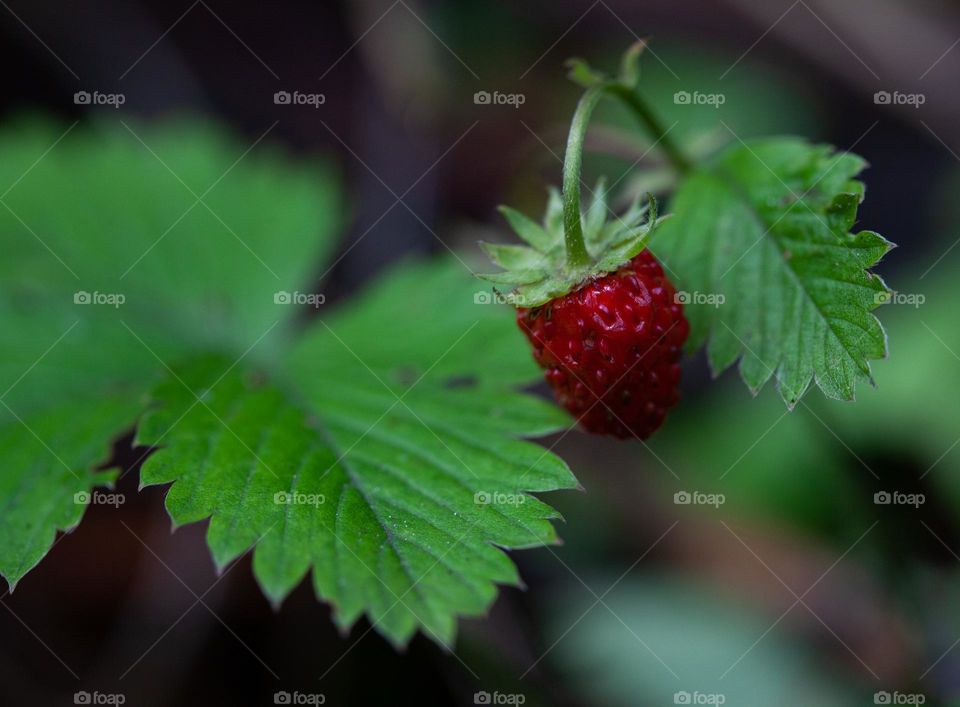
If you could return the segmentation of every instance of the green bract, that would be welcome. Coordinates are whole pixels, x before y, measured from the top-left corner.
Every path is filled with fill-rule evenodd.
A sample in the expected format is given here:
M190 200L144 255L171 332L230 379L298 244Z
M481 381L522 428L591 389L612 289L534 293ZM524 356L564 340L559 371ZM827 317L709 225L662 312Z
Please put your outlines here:
M569 264L564 245L563 208L562 198L556 189L551 189L542 226L515 209L505 206L500 209L513 229L529 246L482 243L483 248L497 265L506 268L504 272L480 275L483 279L511 288L510 301L518 306L535 307L575 290L590 280L615 271L644 249L653 230L665 217L658 220L656 202L651 196L647 206L635 201L622 216L617 216L608 206L608 192L602 179L595 190L590 204L582 219L584 240L591 262L577 266Z

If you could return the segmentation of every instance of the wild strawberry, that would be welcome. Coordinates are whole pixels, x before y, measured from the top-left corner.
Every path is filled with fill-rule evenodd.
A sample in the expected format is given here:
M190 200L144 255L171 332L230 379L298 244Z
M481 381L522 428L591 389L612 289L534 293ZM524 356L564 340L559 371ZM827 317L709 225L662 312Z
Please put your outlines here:
M518 306L517 323L532 345L534 359L545 371L545 376L557 399L588 432L645 439L661 426L669 409L678 401L681 350L690 330L680 300L658 261L644 246L657 222L655 202L651 199L650 208L634 203L624 216L608 219L605 188L602 181L582 222L581 239L586 252L580 262L569 262L570 241L566 238L562 199L554 189L542 227L513 209L501 209L515 230L532 247L483 244L490 257L508 271L482 276L497 283L515 286L509 297Z
M668 411L679 399L680 357L689 328L673 286L652 254L644 250L615 272L589 282L578 290L534 308L518 308L517 322L532 345L534 358L546 372L546 379L558 400L589 432L625 438L632 436L645 439L660 427Z
M553 188L542 226L513 209L501 207L509 223L528 246L482 244L492 260L506 271L480 277L510 287L519 326L533 346L535 357L560 403L590 432L645 439L661 426L668 410L678 401L681 349L690 330L681 305L658 260L644 248L657 222L656 202L651 195L649 207L641 207L638 199L619 217L608 207L606 183L600 180L586 213L581 214L580 180L585 133L593 110L604 95L620 100L650 129L678 172L685 172L691 166L638 93L640 77L638 61L646 43L640 41L626 50L617 75L609 77L578 60L570 61L570 78L586 89L572 117L564 161L562 194Z

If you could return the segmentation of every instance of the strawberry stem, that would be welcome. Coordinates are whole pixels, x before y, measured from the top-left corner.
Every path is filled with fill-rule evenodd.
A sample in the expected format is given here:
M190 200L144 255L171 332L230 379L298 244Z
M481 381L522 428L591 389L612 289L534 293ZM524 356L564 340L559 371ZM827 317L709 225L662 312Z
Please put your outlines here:
M605 86L598 86L587 90L581 98L572 119L565 155L562 188L564 229L567 266L573 270L590 264L591 258L585 246L582 225L580 203L580 185L583 145L590 116L594 108L604 94Z
M667 133L659 119L651 108L636 90L619 83L613 83L608 86L609 91L623 102L647 128L649 132L666 155L670 162L679 173L684 174L690 171L693 165Z
M591 257L585 246L582 226L580 189L583 147L590 117L594 109L604 95L609 95L620 100L648 130L678 172L682 174L689 172L693 165L668 135L658 117L638 93L639 72L637 68L637 61L645 46L645 42L638 42L625 53L620 76L613 80L591 72L582 62L574 61L573 65L579 70L575 80L588 88L581 98L572 119L565 154L563 174L563 217L567 267L572 270L583 268L591 263Z

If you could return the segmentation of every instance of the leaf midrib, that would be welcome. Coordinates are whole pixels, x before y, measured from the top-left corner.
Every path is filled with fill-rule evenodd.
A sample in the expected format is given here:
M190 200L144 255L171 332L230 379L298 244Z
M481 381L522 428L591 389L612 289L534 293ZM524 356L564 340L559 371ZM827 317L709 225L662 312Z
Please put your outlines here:
M337 460L334 466L340 465L353 485L377 520L385 535L386 539L411 585L410 589L414 590L425 606L433 613L433 607L418 584L420 580L414 578L412 571L398 546L391 527L386 523L373 501L358 472L348 460L348 454L342 451L323 421L318 419L314 427L321 438L337 456ZM374 575L381 586L393 593L379 573ZM337 513L339 517L342 498L346 485L345 483L341 489L341 500L338 504ZM403 604L409 611L413 611L401 600L404 595L398 596L394 595L398 603ZM425 621L419 621L426 627Z

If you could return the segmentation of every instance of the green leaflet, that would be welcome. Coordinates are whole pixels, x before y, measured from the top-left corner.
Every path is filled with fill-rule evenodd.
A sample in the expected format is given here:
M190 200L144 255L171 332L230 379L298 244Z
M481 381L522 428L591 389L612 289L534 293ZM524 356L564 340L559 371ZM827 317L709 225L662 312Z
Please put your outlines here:
M51 547L57 530L67 531L78 525L89 500L91 487L112 483L117 472L94 472L92 466L109 458L109 440L135 417L137 401L106 398L101 400L82 400L80 404L65 403L35 416L8 420L0 427L0 452L3 456L3 472L0 479L0 565L12 591L18 581L41 560Z
M0 131L0 191L4 192L0 216L0 349L0 510L0 572L12 587L48 550L57 531L77 525L85 508L73 496L112 479L114 473L94 473L92 468L108 460L110 440L137 421L146 393L166 371L165 362L214 344L239 356L261 339L249 357L266 359L281 341L279 320L290 321L296 308L275 306L273 294L304 282L312 262L330 249L336 191L325 169L292 167L263 144L239 161L252 142L225 138L222 129L186 123L161 128L119 124L92 129L51 124L35 119Z
M207 540L220 567L254 546L253 570L265 593L277 604L311 571L316 594L333 605L337 624L346 630L365 612L379 632L400 646L419 628L441 644L453 641L458 615L482 615L496 597L495 583L519 584L515 568L500 548L525 548L554 542L556 512L527 493L574 487L576 482L566 465L547 450L516 438L557 431L569 422L553 405L509 389L517 380L516 366L496 365L523 352L503 308L473 303L476 285L456 263L403 268L335 316L316 322L277 377L269 382L216 357L190 361L154 391L154 404L138 431L139 442L163 447L143 467L143 484L172 483L166 505L176 525L211 517ZM479 345L490 354L490 367L475 355ZM436 297L446 297L447 307L437 307Z
M75 527L85 507L74 498L116 475L92 470L107 457L110 439L142 416L137 439L161 448L143 468L142 484L173 482L166 503L176 525L210 517L209 546L219 566L255 546L254 573L269 598L279 603L312 567L317 594L335 605L337 622L345 628L365 612L394 643L404 643L419 626L442 644L452 641L457 615L483 613L496 596L496 583L518 583L515 567L499 548L535 546L555 541L554 511L524 492L575 486L569 470L557 457L517 437L544 434L569 424L562 412L537 398L511 391L537 374L505 311L455 262L404 268L349 303L342 313L316 321L295 346L291 322L302 309L288 304L331 248L337 193L324 169L291 166L262 145L253 154L209 128L182 125L161 129L115 128L100 136L54 127L0 133L0 184L12 185L0 211L3 291L0 295L0 402L0 570L12 586L47 553L57 531ZM323 494L329 505L277 504L278 493Z
M886 356L886 337L872 310L884 302L888 290L880 277L869 271L893 245L870 230L850 234L864 189L854 177L865 165L859 157L791 138L758 140L729 148L712 164L693 173L680 187L672 203L673 216L658 229L650 245L689 302L686 313L691 323L690 350L707 341L707 355L715 375L739 359L742 379L756 393L774 373L783 399L791 408L799 401L812 379L830 398L853 399L857 381L872 381L869 361Z

